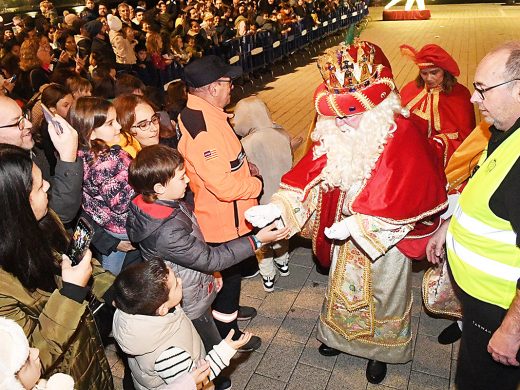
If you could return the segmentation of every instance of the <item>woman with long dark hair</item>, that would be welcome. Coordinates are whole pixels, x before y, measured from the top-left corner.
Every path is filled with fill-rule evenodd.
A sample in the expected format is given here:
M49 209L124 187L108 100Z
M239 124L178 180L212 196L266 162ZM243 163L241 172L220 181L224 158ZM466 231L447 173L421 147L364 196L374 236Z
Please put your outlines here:
M48 210L47 192L50 184L42 179L41 171L31 160L30 152L14 145L0 144L0 208L3 214L0 222L0 315L16 321L23 329L28 338L30 345L40 350L44 377L56 371L69 374L75 379L76 389L113 389L111 373L92 314L87 304L86 298L90 285L95 296L101 299L113 282L113 276L103 270L88 252L75 267L64 254L68 240L64 228L52 211Z

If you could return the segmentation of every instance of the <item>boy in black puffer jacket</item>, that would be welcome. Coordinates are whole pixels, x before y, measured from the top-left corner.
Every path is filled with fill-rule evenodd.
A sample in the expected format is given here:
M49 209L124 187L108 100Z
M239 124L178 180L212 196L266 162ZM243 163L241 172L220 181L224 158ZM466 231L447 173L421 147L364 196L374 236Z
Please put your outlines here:
M221 338L211 316L210 306L222 284L213 275L253 255L261 246L287 237L288 229L276 230L273 224L259 231L256 235L238 238L230 242L213 247L206 244L193 213L187 204L182 201L189 180L185 173L183 157L175 150L163 145L153 145L143 149L132 162L129 168L129 182L139 195L131 202L127 222L127 230L130 241L137 244L145 261L158 257L172 263L174 272L181 278L183 286L183 309L201 336L207 350L220 342ZM255 335L240 351L252 351L254 343L259 344L259 340ZM242 333L236 328L234 339L238 339Z

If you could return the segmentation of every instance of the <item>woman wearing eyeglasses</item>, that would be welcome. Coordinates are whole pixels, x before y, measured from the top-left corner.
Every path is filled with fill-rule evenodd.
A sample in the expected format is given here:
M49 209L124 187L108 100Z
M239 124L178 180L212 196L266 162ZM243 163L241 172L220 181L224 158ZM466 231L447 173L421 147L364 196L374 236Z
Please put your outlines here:
M104 268L116 275L121 271L127 251L134 249L128 241L126 230L126 221L129 202L134 197L134 192L128 182L128 168L133 156L125 150L136 152L141 147L134 143L121 147L120 142L125 138L121 131L121 127L117 120L115 108L109 101L95 97L81 97L74 103L69 112L69 124L78 131L80 149L77 155L82 159L84 168L83 183L83 199L82 208L85 213L111 236L121 240L118 246L102 257L102 264Z
M161 117L151 102L142 96L129 94L123 95L116 98L113 103L117 113L118 122L121 124L121 133L134 137L139 143L141 147L159 144L160 143L175 148L177 144L177 139L173 130L161 125Z
M419 74L415 80L411 81L401 89L401 97L403 106L409 108L411 112L421 118L416 121L424 130L432 141L431 143L437 151L441 162L446 166L451 155L471 132L475 127L475 118L473 105L470 101L471 94L466 87L457 82L456 76L459 76L460 72L458 65L451 55L439 46L434 44L428 44L418 51L407 45L401 45L401 52L405 55L411 57L419 68Z
M160 132L159 118L151 104L143 97L131 94L123 95L116 98L113 103L117 113L118 120L121 125L121 131L124 133L134 137L142 147L159 144Z

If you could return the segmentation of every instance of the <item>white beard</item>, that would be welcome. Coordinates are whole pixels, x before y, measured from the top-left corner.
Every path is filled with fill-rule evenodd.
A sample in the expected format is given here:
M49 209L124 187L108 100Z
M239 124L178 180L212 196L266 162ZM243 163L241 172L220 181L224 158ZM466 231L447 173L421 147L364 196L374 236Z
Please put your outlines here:
M400 113L407 116L409 111L402 108L399 96L393 91L383 102L373 109L364 113L357 129L347 126L337 127L336 118L332 118L320 116L317 121L315 129L311 136L313 141L320 141L313 149L314 159L326 154L328 162L322 171L322 186L327 190L334 188L339 188L343 191L347 191L354 185L358 185L369 178L383 150L388 139L396 129L395 114Z

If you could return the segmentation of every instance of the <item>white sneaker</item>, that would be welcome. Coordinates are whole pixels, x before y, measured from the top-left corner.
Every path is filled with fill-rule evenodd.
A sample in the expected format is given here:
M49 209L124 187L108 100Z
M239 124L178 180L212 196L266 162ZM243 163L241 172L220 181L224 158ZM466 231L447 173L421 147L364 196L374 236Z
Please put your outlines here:
M274 291L274 285L275 277L263 276L262 275L263 287L266 292L270 292Z
M280 276L289 276L290 274L288 263L288 260L285 260L283 264L280 264L275 261L274 262L274 263L280 274Z

